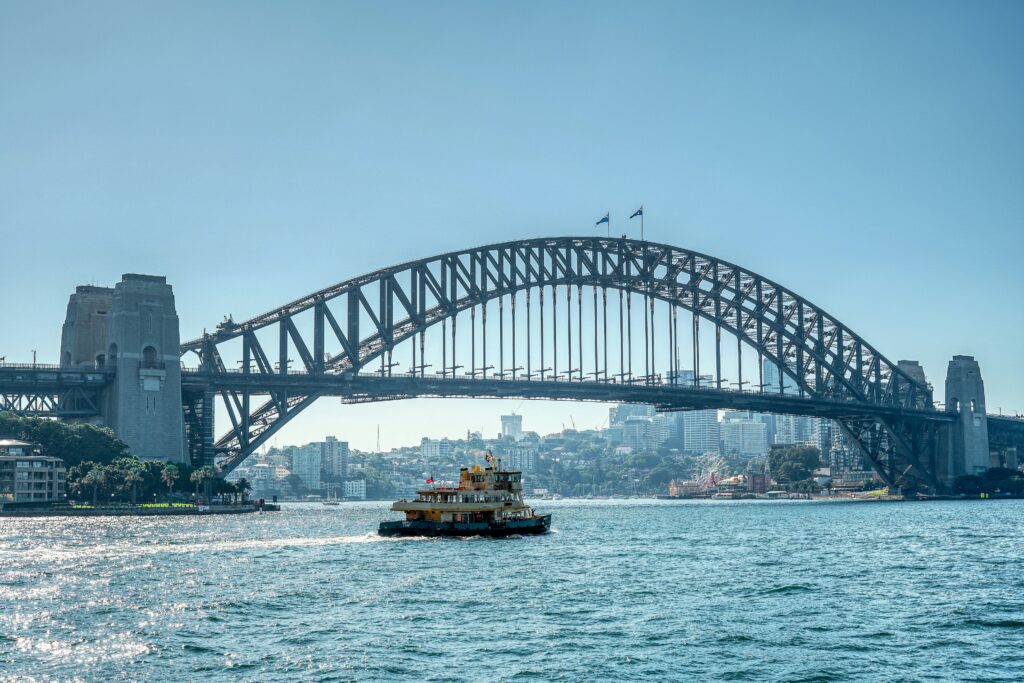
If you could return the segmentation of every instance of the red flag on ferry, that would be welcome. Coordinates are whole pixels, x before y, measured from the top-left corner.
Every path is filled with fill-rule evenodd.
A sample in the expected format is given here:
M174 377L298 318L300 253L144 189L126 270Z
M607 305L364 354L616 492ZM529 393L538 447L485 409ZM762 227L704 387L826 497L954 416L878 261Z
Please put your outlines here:
M425 483L430 484L434 483L434 481L433 477L429 477L426 481Z

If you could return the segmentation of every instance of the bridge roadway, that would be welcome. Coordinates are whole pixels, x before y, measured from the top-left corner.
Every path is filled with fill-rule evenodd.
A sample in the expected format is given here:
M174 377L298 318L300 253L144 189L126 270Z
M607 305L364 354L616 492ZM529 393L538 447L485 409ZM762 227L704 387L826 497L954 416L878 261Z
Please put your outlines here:
M58 416L64 418L78 418L99 415L103 390L114 381L114 370L70 368L41 364L12 364L2 363L0 367L0 411L32 416Z
M252 394L284 392L291 396L308 395L341 397L344 403L361 403L423 397L451 398L455 397L543 399L652 404L662 411L709 409L728 409L805 415L825 418L885 416L896 418L912 418L938 422L956 422L957 413L816 399L768 392L755 392L659 383L633 383L528 379L456 377L424 377L395 373L389 376L361 374L247 373L235 370L212 372L187 369L182 372L182 393L198 392L247 391Z

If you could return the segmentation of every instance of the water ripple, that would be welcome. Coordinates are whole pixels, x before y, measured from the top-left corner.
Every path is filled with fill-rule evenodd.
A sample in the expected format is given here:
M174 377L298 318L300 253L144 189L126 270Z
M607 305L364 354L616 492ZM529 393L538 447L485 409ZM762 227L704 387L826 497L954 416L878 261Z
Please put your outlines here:
M1024 676L1024 543L1024 502L1007 501L979 504L847 505L784 502L728 504L650 501L563 501L552 504L557 534L508 540L382 539L373 532L386 505L290 506L276 515L198 518L0 519L0 680L52 681L97 680L168 681L200 676L230 681L351 681L355 680L476 681L767 680L812 681L1023 680Z

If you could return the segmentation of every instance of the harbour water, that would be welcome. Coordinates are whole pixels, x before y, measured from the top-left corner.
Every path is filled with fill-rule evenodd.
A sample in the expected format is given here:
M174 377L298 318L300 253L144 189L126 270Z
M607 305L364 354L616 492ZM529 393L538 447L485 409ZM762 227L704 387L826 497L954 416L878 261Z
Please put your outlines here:
M438 681L753 680L833 681L1020 680L1024 678L1024 501L877 503L665 501L537 501L538 512L554 512L553 534L504 540L385 539L375 536L376 523L388 515L386 504L286 505L282 513L203 518L0 519L0 680Z

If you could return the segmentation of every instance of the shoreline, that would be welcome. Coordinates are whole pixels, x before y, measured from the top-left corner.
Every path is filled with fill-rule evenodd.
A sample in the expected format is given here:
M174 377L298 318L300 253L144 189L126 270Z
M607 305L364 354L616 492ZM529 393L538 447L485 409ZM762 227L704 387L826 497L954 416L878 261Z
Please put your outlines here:
M0 518L37 517L109 517L120 516L143 517L168 516L201 516L250 514L264 511L269 512L280 511L280 506L273 504L266 504L262 506L254 505L217 505L200 508L196 506L166 507L89 507L75 508L71 507L49 508L12 508L0 509Z

